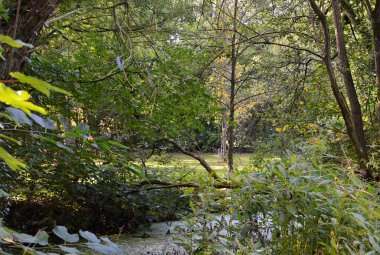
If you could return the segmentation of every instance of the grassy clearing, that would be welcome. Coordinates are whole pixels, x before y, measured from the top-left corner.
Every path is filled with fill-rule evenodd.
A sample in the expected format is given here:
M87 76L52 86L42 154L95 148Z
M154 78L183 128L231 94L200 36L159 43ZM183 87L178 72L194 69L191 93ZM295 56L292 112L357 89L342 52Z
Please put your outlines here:
M170 153L157 156L153 156L147 163L147 167L161 171L187 171L200 172L205 171L198 161L190 157L180 153ZM202 156L215 171L220 175L224 175L228 170L228 166L226 161L222 158L216 154L210 153L203 153ZM242 170L250 165L252 154L245 153L243 154L235 154L234 159L235 165L238 170Z

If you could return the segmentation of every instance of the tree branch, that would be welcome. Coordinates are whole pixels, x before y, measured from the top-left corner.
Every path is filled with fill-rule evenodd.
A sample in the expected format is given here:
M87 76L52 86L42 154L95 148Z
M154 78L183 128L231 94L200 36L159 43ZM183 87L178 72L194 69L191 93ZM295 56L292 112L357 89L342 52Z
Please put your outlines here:
M200 156L196 154L189 151L188 151L177 142L171 139L167 138L163 138L158 141L164 141L169 143L171 144L182 153L191 157L197 160L206 170L210 175L213 178L217 180L219 179L219 178L216 173L204 159Z

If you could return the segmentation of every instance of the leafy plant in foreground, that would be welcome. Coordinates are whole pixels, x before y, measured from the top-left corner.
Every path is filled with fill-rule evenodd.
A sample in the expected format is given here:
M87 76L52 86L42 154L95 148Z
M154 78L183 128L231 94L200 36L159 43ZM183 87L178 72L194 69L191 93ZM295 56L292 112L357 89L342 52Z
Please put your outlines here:
M55 235L65 242L63 245L54 245L49 242L49 234L44 231L38 231L35 236L20 233L5 227L0 227L0 237L5 248L4 250L0 250L0 254L33 254L42 255L49 254L51 255L59 253L78 255L89 254L88 250L96 251L101 254L109 255L114 254L127 254L126 250L123 249L105 237L98 238L96 235L88 231L79 231L79 234L70 234L65 226L56 226L52 231ZM85 243L80 243L80 237L88 242Z

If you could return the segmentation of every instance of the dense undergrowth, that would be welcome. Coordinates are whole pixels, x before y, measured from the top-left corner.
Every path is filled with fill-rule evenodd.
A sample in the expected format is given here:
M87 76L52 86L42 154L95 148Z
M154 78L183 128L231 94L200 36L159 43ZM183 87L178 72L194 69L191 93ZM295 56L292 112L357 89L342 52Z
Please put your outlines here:
M319 157L310 148L299 154L290 153L281 159L263 156L260 161L259 168L247 170L235 174L233 181L241 183L241 187L228 192L224 200L218 199L216 194L222 192L209 189L201 194L201 199L197 199L195 217L190 222L199 227L196 234L188 232L178 239L178 243L184 246L194 254L349 254L380 254L380 188L378 183L369 183L360 179L355 172L356 166L337 164L335 160L328 160L325 156ZM221 219L215 216L215 203L224 205L224 209L219 209L218 214L230 215L230 220Z

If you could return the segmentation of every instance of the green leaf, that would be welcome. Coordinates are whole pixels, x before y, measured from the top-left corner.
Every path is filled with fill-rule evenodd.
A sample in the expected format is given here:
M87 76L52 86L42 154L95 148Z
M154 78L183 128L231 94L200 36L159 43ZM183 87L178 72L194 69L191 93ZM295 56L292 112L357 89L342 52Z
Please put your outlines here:
M380 246L378 242L376 240L374 236L370 235L369 236L369 240L374 249L379 253L380 253Z
M32 113L28 115L37 123L42 127L50 130L54 130L58 128L54 125L53 121L48 118L44 119L39 116L36 115Z
M127 165L126 168L128 170L135 175L143 179L147 179L147 177L140 171L142 170L137 169L138 167L134 165Z
M91 242L96 243L100 243L100 241L96 236L96 235L88 231L85 231L79 230L79 234L84 238Z
M105 245L98 243L87 243L88 248L92 249L93 250L101 253L102 254L109 255L118 254L114 249Z
M109 143L109 144L114 146L117 147L124 149L128 149L128 147L123 145L120 143L114 140L111 140L107 142Z
M254 189L259 190L266 190L267 188L268 187L262 184L258 183L253 185Z
M6 150L1 147L0 148L0 158L13 170L21 170L26 168L26 165L16 159L9 154Z
M56 145L56 141L53 139L49 138L39 135L34 135L34 137L43 141L45 141L54 145Z
M26 243L30 244L32 243L36 243L36 240L34 236L33 238L33 236L22 233L15 233L17 232L13 233L13 239L18 242L22 243Z
M64 149L70 153L74 153L74 151L62 143L61 142L57 142L55 143L56 145L57 146L63 149Z
M116 252L117 253L122 253L124 252L125 254L125 250L121 249L118 245L109 240L109 238L107 237L101 237L101 240L110 247L114 249Z
M37 243L42 246L47 246L49 244L48 241L49 236L47 232L43 231L39 230L35 236L36 242Z
M65 241L70 243L74 243L79 241L79 235L77 234L69 234L67 228L64 226L57 226L53 229L53 233Z
M15 78L19 80L20 82L25 83L30 85L42 93L49 95L51 90L68 95L71 95L71 93L67 92L67 91L54 86L44 81L38 79L34 77L28 76L18 72L11 72L10 75Z
M3 138L15 143L18 145L21 145L21 142L13 138L3 134L0 134L0 138Z
M4 110L12 116L12 118L16 120L19 124L26 124L30 126L33 124L32 122L27 116L24 112L24 111L11 107L8 107Z
M69 253L67 254L76 255L84 254L84 253L75 248L67 247L68 246L59 245L59 248L63 251Z
M13 232L8 229L9 228L4 227L0 227L0 238L4 240L13 240Z
M22 46L21 41L17 41L12 39L10 36L2 35L0 33L0 43L4 43L12 47L17 48L21 48Z
M122 249L116 244L112 242L107 238L106 237L102 237L101 240L107 245L105 245L98 243L87 243L87 246L92 249L96 251L106 255L119 254L126 254L126 250Z
M289 203L285 205L286 210L293 215L296 216L297 212L296 207L295 208L294 204Z
M66 146L62 143L51 138L49 138L39 135L34 135L34 137L43 141L45 141L51 144L55 145L60 148L64 149L71 153L74 153L74 151L70 149L70 148Z
M362 225L362 226L366 228L366 221L364 217L360 214L354 213L352 211L351 215L352 214L356 221Z

